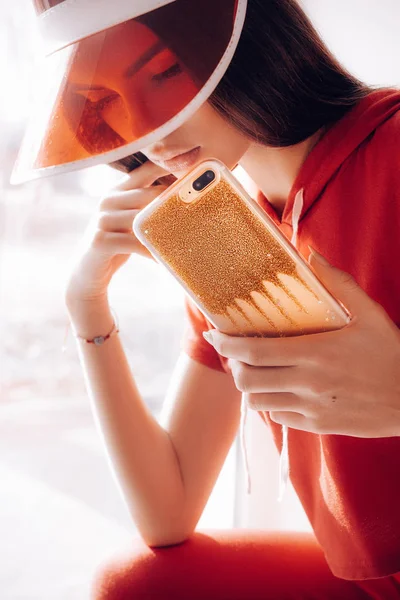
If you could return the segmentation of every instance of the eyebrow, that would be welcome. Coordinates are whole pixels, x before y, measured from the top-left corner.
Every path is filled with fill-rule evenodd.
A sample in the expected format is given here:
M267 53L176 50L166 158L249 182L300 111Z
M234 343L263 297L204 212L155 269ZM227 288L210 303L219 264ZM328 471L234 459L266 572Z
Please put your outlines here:
M158 41L146 51L133 63L124 71L123 76L127 78L131 77L141 70L145 64L149 62L152 58L158 54L166 48L164 42Z
M133 63L123 72L123 76L126 78L132 77L134 75L143 68L143 66L159 53L166 48L165 44L161 41L158 41L141 55L137 60ZM104 90L104 86L99 85L95 86L88 84L69 83L72 88L74 92L85 91L97 91Z

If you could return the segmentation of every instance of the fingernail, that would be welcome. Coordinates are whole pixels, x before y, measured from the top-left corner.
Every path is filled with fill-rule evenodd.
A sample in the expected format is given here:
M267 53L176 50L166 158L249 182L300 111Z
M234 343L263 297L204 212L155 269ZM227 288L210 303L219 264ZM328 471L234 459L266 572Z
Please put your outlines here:
M212 333L209 331L205 332L203 332L203 336L204 338L208 343L213 344L213 340Z
M310 246L308 246L310 250L311 254L316 261L325 266L330 266L330 263L319 253L313 248Z

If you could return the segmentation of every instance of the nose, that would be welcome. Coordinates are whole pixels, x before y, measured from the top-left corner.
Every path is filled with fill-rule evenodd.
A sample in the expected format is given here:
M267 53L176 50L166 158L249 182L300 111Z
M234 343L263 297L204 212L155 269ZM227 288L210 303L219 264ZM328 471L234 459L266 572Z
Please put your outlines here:
M130 94L123 97L124 110L119 111L118 120L118 125L120 129L120 134L128 141L134 141L147 134L152 130L152 125L145 102L138 95Z
M130 135L132 140L140 138L152 131L155 126L154 120L152 119L145 101L140 96L136 95L134 97L129 99L128 107Z
M165 145L161 139L153 144L143 149L144 153L152 156L156 159L161 156L165 155L166 153L166 149Z

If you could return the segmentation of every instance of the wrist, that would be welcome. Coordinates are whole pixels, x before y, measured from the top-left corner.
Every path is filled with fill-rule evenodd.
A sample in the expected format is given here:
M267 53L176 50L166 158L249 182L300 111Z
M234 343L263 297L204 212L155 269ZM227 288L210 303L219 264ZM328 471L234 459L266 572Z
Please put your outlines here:
M107 298L103 298L96 300L82 300L66 304L74 334L86 339L91 339L95 337L108 335L114 323L114 318Z
M90 311L93 309L97 309L109 307L108 290L103 293L97 295L93 297L88 297L82 294L74 292L73 293L68 291L65 295L65 304L70 315L73 317L76 313L80 313L86 311Z
M99 346L103 345L106 341L115 335L119 333L119 329L116 317L113 322L113 326L109 332L104 334L92 336L88 338L86 336L82 336L76 333L75 334L75 338L86 344L94 344L95 346Z

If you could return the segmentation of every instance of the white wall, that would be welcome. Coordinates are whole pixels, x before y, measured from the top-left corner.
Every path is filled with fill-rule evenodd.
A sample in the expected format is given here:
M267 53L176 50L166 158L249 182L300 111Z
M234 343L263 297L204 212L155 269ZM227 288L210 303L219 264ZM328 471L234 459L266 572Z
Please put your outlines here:
M386 86L400 86L400 0L302 0L301 4L309 15L328 46L342 63L353 73L367 83ZM242 460L239 454L239 472L236 491L236 526L269 529L285 529L310 530L310 525L291 486L281 504L277 503L278 491L278 454L271 439L271 435L257 415L249 411L246 434L248 441L249 456L253 490L251 496L246 496Z
M400 85L400 0L301 0L301 4L312 19L315 25L327 44L341 62L358 77L371 84L384 85Z

